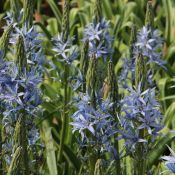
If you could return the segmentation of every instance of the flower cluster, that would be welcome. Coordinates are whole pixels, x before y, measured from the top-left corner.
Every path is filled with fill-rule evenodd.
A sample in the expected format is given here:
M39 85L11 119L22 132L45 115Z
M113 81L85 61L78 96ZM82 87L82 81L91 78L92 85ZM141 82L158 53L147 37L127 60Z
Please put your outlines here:
M56 39L56 37L52 39L52 40L54 44L54 46L53 51L56 52L56 56L58 56L58 60L62 62L64 61L68 63L66 64L71 64L78 56L76 47L73 46L73 42L74 38L67 37L69 38L65 41L64 40L63 33L61 33Z
M88 24L86 28L85 29L83 41L86 42L88 39L89 43L89 54L90 56L95 55L97 59L98 58L102 57L105 60L109 54L110 55L112 53L111 44L113 39L112 38L109 33L109 21L107 21L103 18L100 22L96 24L95 22L93 23Z
M151 89L148 89L142 92L139 84L138 88L136 89L129 89L129 95L124 98L121 102L121 115L120 120L121 126L125 129L121 131L122 138L124 138L126 142L126 146L128 150L132 147L134 150L136 142L147 142L151 139L153 141L158 134L158 133L162 128L161 122L162 120L162 116L160 110L160 106L156 99L155 94L155 88ZM140 137L140 133L143 129L145 133L144 136Z
M82 141L82 145L88 145L95 146L102 152L105 150L109 149L111 144L111 137L117 132L115 128L114 122L109 112L109 110L112 106L112 104L107 100L103 101L99 100L97 100L97 106L95 109L91 104L91 100L88 94L84 95L82 93L81 97L76 104L76 105L78 109L74 114L72 117L74 121L70 124L73 125L73 132L78 131L81 135Z
M135 44L135 57L137 57L140 52L143 56L144 56L148 58L148 60L147 64L154 63L155 63L160 66L164 67L165 62L161 59L162 55L162 52L160 52L160 48L162 48L163 41L158 30L152 30L150 29L146 26L145 26L138 32L137 39L137 40Z
M1 62L1 70L0 70L2 78L1 77L0 86L1 91L0 96L1 100L3 100L11 109L6 112L5 115L9 117L9 113L14 115L18 113L15 112L22 110L20 109L26 109L24 110L28 113L32 113L32 112L40 103L40 93L38 89L38 85L41 81L41 77L40 76L35 70L35 69L20 76L18 76L18 69L16 65L12 62Z
M41 83L43 74L43 65L44 57L41 45L41 41L38 39L39 35L33 27L28 30L24 27L20 29L16 24L15 29L11 39L10 37L10 42L15 45L19 36L22 36L24 41L24 50L27 61L27 64L21 73L20 66L15 63L14 59L9 61L3 60L2 56L0 59L0 100L2 104L1 112L3 115L3 119L2 121L4 126L6 142L4 143L3 148L8 153L5 157L7 163L10 162L12 153L13 139L14 138L10 137L14 133L14 129L15 125L18 120L21 113L25 115L26 119L25 123L27 134L28 141L31 146L38 140L39 136L38 132L34 124L37 115L40 110L39 106L41 103L41 92L39 88L39 84ZM13 50L10 51L14 52Z
M160 67L165 68L165 61L162 60L162 54L161 50L163 43L163 41L158 30L154 30L149 28L148 26L144 26L137 34L136 42L132 44L133 50L134 53L132 53L133 57L124 59L123 62L124 67L123 67L121 72L120 77L121 82L124 82L124 87L128 86L126 81L128 78L133 81L134 81L135 77L135 68L136 64L135 61L139 54L143 54L142 55L146 61L147 65L154 63L157 65L162 66ZM147 77L148 84L150 84L150 86L153 86L152 77L152 71L154 70L148 70L146 77ZM130 78L129 74L133 76Z
M15 30L10 39L10 43L12 44L16 44L18 37L21 36L23 37L25 47L25 51L27 59L28 64L31 65L37 64L38 68L43 68L44 61L45 59L42 52L42 46L41 44L42 42L40 38L42 37L42 35L38 33L34 27L33 26L29 29L28 30L25 24L22 28L20 28L17 26L15 26Z

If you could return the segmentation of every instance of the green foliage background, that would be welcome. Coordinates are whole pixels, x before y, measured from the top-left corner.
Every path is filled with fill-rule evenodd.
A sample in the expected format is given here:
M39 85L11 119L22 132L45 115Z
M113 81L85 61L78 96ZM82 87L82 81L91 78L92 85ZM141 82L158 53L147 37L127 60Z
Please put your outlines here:
M34 24L40 32L44 33L46 37L43 37L43 47L48 60L52 59L57 66L58 70L56 71L51 70L46 66L47 70L41 87L44 93L44 100L42 106L44 109L44 115L38 123L40 130L42 140L46 147L43 151L44 156L39 169L40 174L47 174L54 175L61 174L68 175L81 174L82 166L77 156L78 154L76 144L75 146L76 141L71 131L71 126L67 125L65 145L63 152L63 159L60 163L58 160L58 154L60 139L60 132L62 124L61 115L63 95L62 82L58 81L62 75L62 68L60 63L56 62L53 52L51 50L51 37L52 37L61 31L62 11L62 1L54 0L37 0L35 3ZM169 144L175 151L175 142L174 138L175 134L175 62L175 0L153 0L154 17L155 28L159 29L165 41L163 52L163 58L166 62L166 70L158 69L155 78L160 91L159 97L162 104L162 111L164 115L164 123L165 127L159 140L154 146L150 155L149 164L151 168L153 165L153 174L157 175L166 170L160 158L163 154L168 154L166 144ZM103 0L103 14L105 18L111 21L111 29L110 33L114 36L113 46L114 50L113 58L115 66L115 72L117 76L119 74L122 66L122 59L129 51L129 43L131 31L130 28L134 24L139 28L144 25L146 6L147 0ZM76 37L75 43L81 47L81 41L83 32L85 25L91 22L93 11L93 0L71 0L70 23L70 34ZM3 18L6 12L11 9L10 4L10 0L0 0L0 32L3 33L2 27L5 25ZM125 167L124 175L131 175L131 168L130 159L127 157L122 160ZM69 107L68 115L71 116L75 109L70 105ZM106 173L109 174L113 174L112 169L108 169ZM79 58L74 64L75 66L79 66ZM54 82L51 77L58 79L57 83ZM170 175L170 172L165 172L164 174ZM38 150L39 153L42 150Z

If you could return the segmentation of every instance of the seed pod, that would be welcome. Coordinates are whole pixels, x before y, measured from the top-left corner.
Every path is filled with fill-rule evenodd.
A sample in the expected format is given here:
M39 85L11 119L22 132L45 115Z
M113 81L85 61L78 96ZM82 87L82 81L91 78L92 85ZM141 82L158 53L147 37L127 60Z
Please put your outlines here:
M32 27L33 23L33 8L34 0L25 0L24 3L24 8L23 19L23 23L27 28L28 30Z
M19 70L19 74L23 73L26 69L27 67L27 60L25 52L24 40L22 36L20 35L18 38L17 44L16 47L16 65L18 66Z
M153 28L154 26L154 17L152 3L151 1L148 1L147 6L146 16L145 21L145 25L149 27L149 28Z
M104 164L102 159L98 159L95 165L94 175L104 175Z
M97 68L97 60L94 54L90 59L90 61L86 77L86 89L88 93L89 94L91 95L92 103L92 104L95 108L96 105L94 104L96 104L95 99L95 93L97 89L96 90L97 84L96 80L97 74L96 70Z
M4 32L0 40L0 49L2 52L2 57L5 58L8 47L10 35L13 29L13 25L12 24L8 26L8 27Z
M95 3L94 14L95 22L97 23L101 21L102 17L102 4L101 0L96 0Z
M18 175L19 173L19 171L18 171L20 164L19 166L20 162L20 161L22 153L22 147L18 146L20 147L16 147L18 148L16 149L14 154L13 155L11 163L9 168L8 171L7 175Z
M64 41L66 41L68 37L69 33L69 20L70 6L70 0L65 0L64 3L63 14L62 23L62 27L63 37Z
M144 90L145 90L147 82L146 84L146 67L145 58L141 55L143 54L139 54L137 58L136 59L135 77L135 83L136 89L140 83L141 87L142 92Z
M82 71L83 79L83 86L82 88L84 93L86 90L86 86L85 79L88 67L88 60L89 62L88 56L89 42L87 39L83 44L83 46L81 52L80 67L81 73Z

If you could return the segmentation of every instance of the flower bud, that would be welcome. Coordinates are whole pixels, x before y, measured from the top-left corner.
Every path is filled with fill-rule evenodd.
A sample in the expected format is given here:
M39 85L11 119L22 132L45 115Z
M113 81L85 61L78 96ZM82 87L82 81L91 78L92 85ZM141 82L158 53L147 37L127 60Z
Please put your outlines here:
M146 68L145 59L142 54L139 54L137 58L136 59L135 77L135 83L136 89L139 85L140 84L141 86L141 90L143 91L145 89L146 85Z
M0 40L0 49L2 52L2 56L3 58L7 55L6 54L8 47L10 35L13 29L13 25L12 24L8 26L8 27L4 32Z
M32 0L25 0L24 3L24 9L23 22L25 26L26 24L27 29L30 29L32 27L33 21L33 7L34 1Z
M148 1L147 6L146 16L145 21L145 26L146 24L149 28L153 28L154 26L154 17L152 3L151 1Z
M24 40L22 36L20 35L18 38L18 39L16 47L16 65L18 66L19 70L19 74L24 73L25 69L26 71L27 65L27 60L25 52Z
M65 0L64 3L63 15L62 22L62 27L63 37L64 41L66 41L68 37L69 33L69 20L70 6L70 0Z

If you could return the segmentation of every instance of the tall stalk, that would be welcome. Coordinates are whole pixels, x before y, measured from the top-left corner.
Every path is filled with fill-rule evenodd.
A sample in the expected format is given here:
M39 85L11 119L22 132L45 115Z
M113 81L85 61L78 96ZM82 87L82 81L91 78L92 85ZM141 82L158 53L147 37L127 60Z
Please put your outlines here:
M14 143L13 147L14 151L15 152L18 147L21 147L21 156L20 163L19 161L20 166L18 166L18 171L25 175L28 175L29 173L29 164L28 160L29 160L27 148L28 142L27 138L26 123L26 115L24 110L21 110L19 116L18 115L18 120L16 124L15 130ZM22 36L19 36L17 43L16 54L17 55L16 64L18 67L18 74L20 75L24 74L27 69L27 61L25 53L24 41ZM20 87L20 91L23 92L23 87ZM21 97L21 101L23 101L23 97Z
M106 97L108 97L110 100L112 104L113 102L113 106L111 112L111 113L114 118L114 120L116 124L117 127L119 123L117 116L118 113L119 115L120 110L118 106L119 98L118 91L118 87L117 80L115 75L114 66L112 60L110 60L108 64L108 70L107 83L106 81L108 88L106 89L110 92L106 94L106 92L105 91ZM118 157L116 159L116 175L121 175L121 169L119 153L119 145L118 140L115 139L116 138L118 137L118 134L115 134L115 138L114 146L116 150L116 153Z
M92 105L95 110L96 108L96 93L95 95L97 88L96 90L97 85L96 87L97 81L96 82L97 74L97 60L94 54L90 59L88 70L86 76L86 90L90 96L91 100L91 104L89 105ZM90 149L89 153L90 151L89 160L89 173L90 175L94 175L95 165L95 164L98 159L97 155L93 154L93 149L92 151L90 147L89 149Z
M147 85L146 74L146 66L145 59L140 53L136 59L135 76L135 87L138 88L138 86L141 86L140 89L142 93L145 89L146 90ZM145 162L146 163L144 155L144 143L140 142L142 143L138 143L134 159L135 175L143 175L145 174L146 166ZM144 138L145 136L145 130L144 128L139 131L139 138ZM141 115L140 117L142 117Z
M58 156L58 160L61 162L62 160L63 150L65 139L66 130L68 125L68 117L67 112L68 108L67 107L69 99L68 94L68 83L69 71L69 67L67 63L65 61L64 64L64 101L62 117L62 127L61 131L60 144ZM66 42L68 38L69 32L69 20L70 4L70 0L65 0L64 2L63 17L62 24L62 28L63 38L64 42Z

